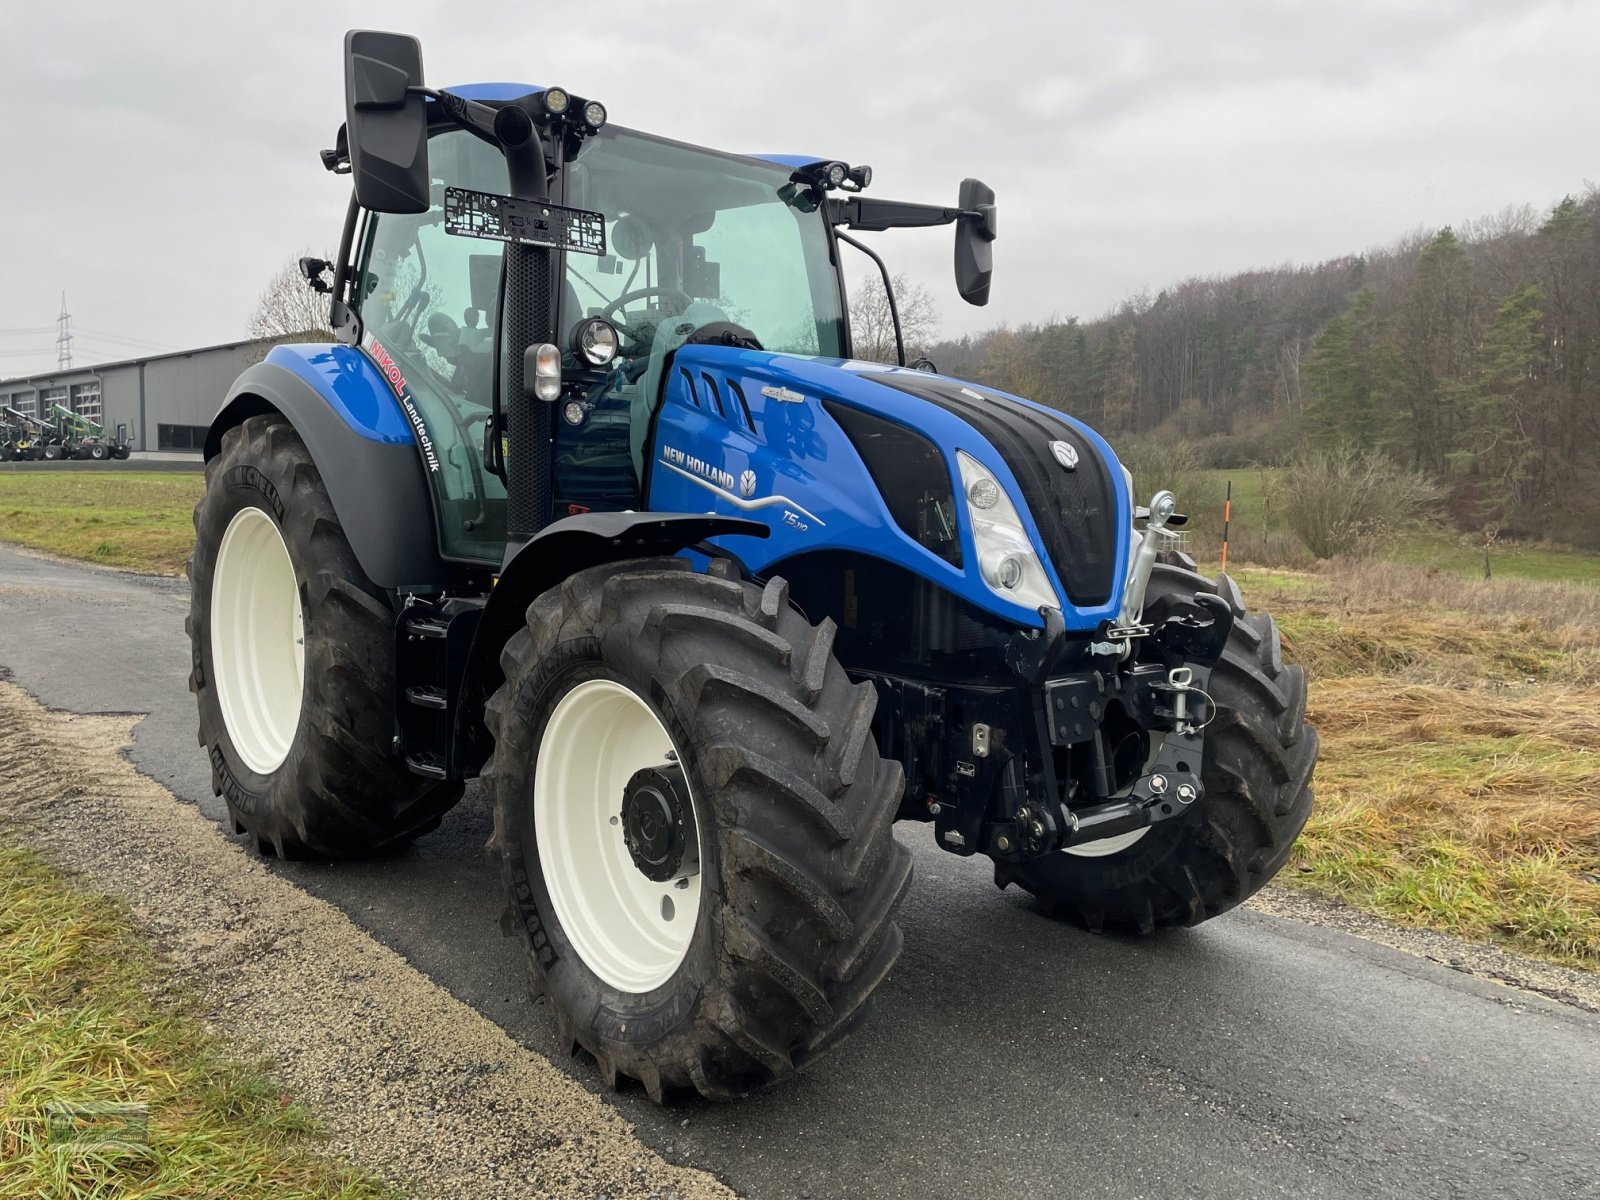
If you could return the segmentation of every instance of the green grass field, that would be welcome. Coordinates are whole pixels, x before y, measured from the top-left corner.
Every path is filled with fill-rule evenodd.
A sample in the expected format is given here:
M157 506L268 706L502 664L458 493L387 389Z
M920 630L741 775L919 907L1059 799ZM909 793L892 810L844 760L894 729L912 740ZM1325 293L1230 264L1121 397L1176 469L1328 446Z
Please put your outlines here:
M313 1120L259 1066L232 1058L175 990L169 973L123 906L73 885L31 853L0 845L0 1057L6 1080L0 1088L0 1197L212 1197L374 1200L388 1193L373 1177L325 1158Z
M0 472L0 540L91 562L157 574L180 574L193 546L192 508L205 488L202 473L165 473L61 468L54 470Z
M1205 474L1220 501L1228 483L1232 484L1232 541L1245 558L1272 561L1280 555L1292 559L1301 551L1272 499L1272 486L1282 473L1281 469L1208 470ZM1550 582L1570 582L1600 587L1600 554L1565 547L1501 541L1489 550L1491 576ZM1447 531L1407 535L1381 551L1382 558L1427 569L1454 573L1470 579L1484 577L1484 550L1480 539ZM1206 536L1195 540L1204 557L1215 559L1214 537ZM1204 525L1208 529L1221 527L1215 516Z

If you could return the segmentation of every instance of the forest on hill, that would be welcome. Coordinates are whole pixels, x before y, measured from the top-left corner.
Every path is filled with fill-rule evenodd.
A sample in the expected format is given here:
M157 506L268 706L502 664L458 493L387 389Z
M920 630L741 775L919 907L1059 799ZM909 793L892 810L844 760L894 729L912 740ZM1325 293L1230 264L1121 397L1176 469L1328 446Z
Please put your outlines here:
M1113 439L1185 443L1203 466L1287 465L1308 449L1348 447L1378 451L1439 485L1458 528L1600 546L1600 188L1539 211L1523 206L1468 225L1413 234L1380 251L1311 265L1247 271L1226 278L1190 278L1153 296L1137 295L1098 320L1061 319L938 342L927 349L941 371L1034 398L1073 413Z

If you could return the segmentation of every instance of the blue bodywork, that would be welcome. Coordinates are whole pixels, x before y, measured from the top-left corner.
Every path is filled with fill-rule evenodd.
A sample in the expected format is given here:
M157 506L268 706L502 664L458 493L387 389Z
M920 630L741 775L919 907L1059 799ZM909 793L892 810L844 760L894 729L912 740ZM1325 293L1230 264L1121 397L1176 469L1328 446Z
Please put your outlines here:
M982 581L955 456L960 449L982 463L1011 496L1035 551L1063 603L1067 629L1090 630L1119 610L1127 567L1129 539L1119 538L1113 593L1104 605L1072 607L1011 469L992 445L968 423L939 407L871 381L871 374L907 370L856 361L692 345L679 348L673 360L651 448L647 508L654 511L709 512L758 520L772 528L770 539L730 539L725 546L756 574L792 556L823 550L851 551L896 563L1017 626L1038 628L1044 624L1036 611L1002 598ZM822 398L862 409L922 433L941 450L950 474L966 569L955 567L906 535L893 519L867 467L842 428L823 408ZM1106 460L1115 477L1116 529L1132 526L1131 500L1110 447L1091 430L1061 413L1011 397L1071 423ZM747 471L754 472L751 496L745 498L738 483ZM803 397L798 401L763 396L768 387ZM754 434L742 419L747 407Z
M849 551L893 562L1018 626L1041 628L1039 613L1000 597L981 580L955 453L962 450L986 466L1011 497L1057 596L1067 596L1010 467L990 443L963 419L913 396L871 382L872 374L907 370L868 362L690 345L679 348L672 362L649 456L647 509L664 512L710 512L759 520L773 531L767 540L740 538L724 546L756 574L797 555L824 550ZM950 473L966 568L957 568L908 536L893 519L870 472L843 429L823 408L822 398L856 407L920 432L941 450ZM415 436L391 390L368 356L354 346L293 343L275 348L265 361L296 373L318 390L352 431L373 442L414 445ZM1104 605L1079 608L1063 602L1067 629L1090 630L1120 609L1129 545L1119 544L1113 593ZM984 389L1069 421L1112 466L1117 478L1115 528L1129 529L1132 505L1110 447L1088 426L1019 397ZM755 474L754 494L744 498L737 483L747 470ZM763 387L801 396L800 402L768 398ZM736 483L732 488L719 486L708 475L718 471Z
M352 430L368 440L388 444L414 444L415 437L394 394L372 361L356 347L343 344L297 343L277 346L267 356L265 362L287 369L304 379L322 394Z

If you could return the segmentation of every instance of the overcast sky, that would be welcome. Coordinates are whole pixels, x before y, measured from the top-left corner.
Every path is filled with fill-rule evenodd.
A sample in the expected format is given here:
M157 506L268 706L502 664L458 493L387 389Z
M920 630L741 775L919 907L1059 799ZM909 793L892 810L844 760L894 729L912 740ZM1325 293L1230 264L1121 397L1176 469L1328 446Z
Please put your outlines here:
M262 285L290 255L335 247L349 183L324 173L316 157L342 119L341 34L351 25L392 28L420 35L430 85L504 79L562 85L605 102L617 123L731 150L809 153L874 165L874 195L952 203L961 177L974 174L997 189L1002 217L992 301L986 310L962 305L952 287L949 230L889 233L876 245L938 296L944 333L1106 310L1128 294L1194 275L1334 256L1527 201L1542 207L1600 177L1600 3L1318 0L1313 3L994 0L956 5L907 0L816 5L762 0L608 0L604 3L168 3L50 4L0 0L0 379L54 366L54 322L63 289L75 321L78 363L239 339Z

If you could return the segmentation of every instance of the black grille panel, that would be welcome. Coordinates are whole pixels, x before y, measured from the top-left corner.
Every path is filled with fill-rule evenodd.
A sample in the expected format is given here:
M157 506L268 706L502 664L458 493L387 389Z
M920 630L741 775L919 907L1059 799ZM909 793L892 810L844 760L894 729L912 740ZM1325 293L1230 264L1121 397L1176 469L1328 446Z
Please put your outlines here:
M996 448L1014 474L1070 601L1083 607L1108 603L1113 592L1119 533L1113 484L1109 467L1089 443L1069 422L992 393L977 400L958 384L919 372L864 375L873 381L938 405L970 424ZM1052 454L1051 442L1064 441L1077 451L1078 463L1075 470L1065 470Z

